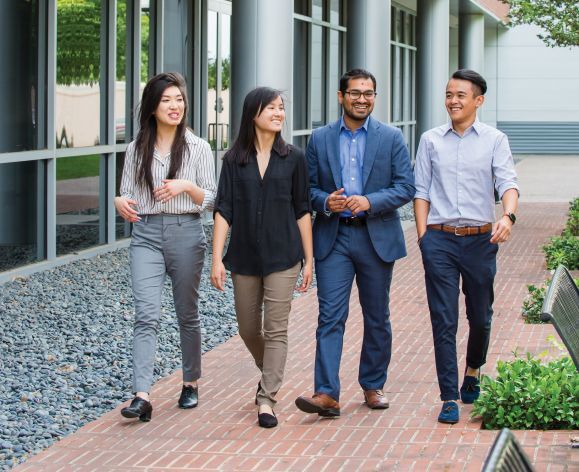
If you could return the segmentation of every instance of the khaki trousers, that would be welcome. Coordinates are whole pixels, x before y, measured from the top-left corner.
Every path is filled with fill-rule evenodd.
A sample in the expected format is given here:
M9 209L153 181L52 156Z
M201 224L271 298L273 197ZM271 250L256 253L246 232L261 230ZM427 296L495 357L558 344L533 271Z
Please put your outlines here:
M266 404L272 407L276 404L275 396L282 384L288 349L288 322L295 285L301 268L301 263L297 263L293 268L270 274L264 277L232 274L234 290L235 306L240 335L255 361L262 374L260 382L261 387L257 394L257 404Z

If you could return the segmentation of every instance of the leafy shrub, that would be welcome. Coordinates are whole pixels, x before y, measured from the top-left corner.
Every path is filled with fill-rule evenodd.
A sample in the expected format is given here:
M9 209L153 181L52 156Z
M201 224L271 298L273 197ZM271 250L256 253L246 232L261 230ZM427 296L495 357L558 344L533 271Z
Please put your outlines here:
M579 239L577 236L569 235L564 235L551 238L549 243L543 246L543 250L546 256L547 269L556 269L559 264L563 264L570 270L574 270L579 269Z
M566 233L573 236L579 236L579 198L575 198L574 200L570 202L569 215L564 232L564 234Z
M537 287L534 285L527 285L528 294L523 302L522 309L522 316L524 317L525 323L532 324L539 324L544 323L541 319L541 315L542 307L548 286L550 285L550 281L546 281L545 286L541 287Z
M499 361L497 365L498 374L496 380L486 375L481 378L481 395L474 405L471 416L482 416L484 429L499 429L505 427L513 429L579 429L579 374L570 358L563 357L543 365L540 360L528 354L526 359L519 358L509 362Z

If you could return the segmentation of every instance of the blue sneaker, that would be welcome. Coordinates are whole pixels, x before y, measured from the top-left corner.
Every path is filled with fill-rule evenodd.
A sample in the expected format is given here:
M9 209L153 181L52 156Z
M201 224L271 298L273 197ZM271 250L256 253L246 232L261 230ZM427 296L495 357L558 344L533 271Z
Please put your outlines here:
M460 389L460 395L461 399L464 404L474 404L475 400L479 398L480 394L480 381L478 377L470 376L465 376L463 383Z
M438 417L438 422L449 424L453 424L458 423L459 419L459 409L458 404L454 401L447 401L449 402L444 402L440 413Z

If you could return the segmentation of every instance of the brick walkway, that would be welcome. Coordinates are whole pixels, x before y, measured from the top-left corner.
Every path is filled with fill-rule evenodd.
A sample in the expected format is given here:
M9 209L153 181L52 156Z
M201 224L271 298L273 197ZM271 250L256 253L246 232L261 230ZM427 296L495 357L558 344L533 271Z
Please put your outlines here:
M410 255L395 266L391 305L394 342L390 374L386 387L391 403L390 410L370 411L363 403L363 398L356 380L362 325L356 290L352 294L353 303L347 329L342 366L342 416L338 419L323 419L299 412L293 402L296 396L312 392L317 304L315 290L294 302L290 328L290 351L285 383L278 397L279 427L267 431L258 427L253 401L258 374L238 335L203 357L204 376L200 384L200 407L189 411L178 410L176 401L180 388L180 372L155 384L152 395L155 410L151 424L122 420L118 408L27 461L19 470L158 470L162 469L287 471L426 470L479 470L497 433L480 429L480 421L469 419L470 406L461 406L461 422L453 427L435 422L440 406L435 374L431 333L423 281L423 273L413 227L405 231ZM560 233L568 204L521 204L514 238L499 252L499 271L496 282L495 315L487 371L491 371L498 358L511 360L513 351L537 353L548 348L547 336L555 332L550 325L525 325L519 314L527 283L541 283L547 276L540 247L549 236ZM579 470L579 450L569 448L570 437L578 432L516 431L516 435L538 470ZM460 365L464 365L466 317L462 316L459 332Z

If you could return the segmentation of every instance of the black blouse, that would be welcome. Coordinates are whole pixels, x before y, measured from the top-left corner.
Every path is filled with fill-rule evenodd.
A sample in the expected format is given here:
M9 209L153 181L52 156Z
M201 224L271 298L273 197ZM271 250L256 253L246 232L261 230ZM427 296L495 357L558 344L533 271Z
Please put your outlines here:
M227 252L223 260L225 267L234 273L245 275L263 276L290 268L302 260L304 256L300 233L296 220L305 214L312 212L309 191L309 183L307 165L303 151L290 145L290 153L283 157L273 150L263 179L260 175L255 152L246 165L239 165L229 156L225 156L220 176L214 212L219 212L231 227L231 235Z

